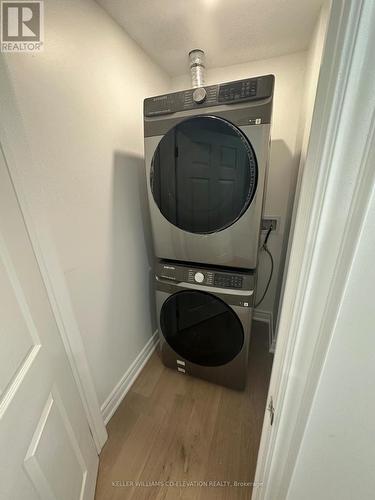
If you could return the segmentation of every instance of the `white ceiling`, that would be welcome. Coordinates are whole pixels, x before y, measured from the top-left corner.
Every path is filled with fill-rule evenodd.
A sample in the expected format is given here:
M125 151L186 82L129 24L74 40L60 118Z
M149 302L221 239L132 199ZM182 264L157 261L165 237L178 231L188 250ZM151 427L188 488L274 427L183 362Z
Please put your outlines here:
M101 0L97 0L140 46L163 68L172 76L182 75L188 71L187 53L194 48L200 48L206 51L207 67L216 67L272 57L288 53L304 50L308 47L323 0Z

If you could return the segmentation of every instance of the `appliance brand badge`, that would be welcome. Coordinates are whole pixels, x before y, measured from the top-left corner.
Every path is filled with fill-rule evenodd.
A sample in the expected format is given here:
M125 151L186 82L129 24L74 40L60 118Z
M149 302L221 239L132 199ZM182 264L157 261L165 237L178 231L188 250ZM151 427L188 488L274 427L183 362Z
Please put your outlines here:
M171 266L168 266L164 265L163 267L164 269L175 270L175 267Z

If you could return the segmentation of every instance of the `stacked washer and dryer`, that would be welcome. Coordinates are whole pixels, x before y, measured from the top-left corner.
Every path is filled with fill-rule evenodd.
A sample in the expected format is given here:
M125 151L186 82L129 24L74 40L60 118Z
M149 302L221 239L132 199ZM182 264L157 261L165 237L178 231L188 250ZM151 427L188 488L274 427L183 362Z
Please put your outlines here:
M144 99L145 160L151 221L156 262L155 290L162 362L181 373L195 376L236 389L243 389L246 383L262 211L269 152L274 76L269 75L216 85L206 86Z

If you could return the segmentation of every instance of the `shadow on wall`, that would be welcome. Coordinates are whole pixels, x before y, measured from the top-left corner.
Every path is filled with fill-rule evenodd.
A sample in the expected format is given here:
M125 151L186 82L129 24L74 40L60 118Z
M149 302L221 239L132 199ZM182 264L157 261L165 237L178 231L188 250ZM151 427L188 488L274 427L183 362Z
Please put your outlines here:
M274 259L274 270L269 289L263 302L259 305L259 310L272 314L273 325L275 329L279 307L281 286L282 284L292 211L298 172L300 154L293 156L289 148L283 140L272 140L270 152L270 162L267 181L264 215L269 217L273 216L280 217L280 224L275 233L271 233L268 245ZM270 261L262 251L259 258L259 269L257 291L257 301L265 290L270 268ZM262 231L260 244L262 244L266 233Z
M144 158L127 153L117 151L114 155L113 171L112 216L112 253L111 257L112 279L109 306L110 328L120 329L127 335L135 336L129 344L134 344L135 351L132 358L137 354L157 327L153 286L153 251L147 194ZM119 321L123 321L124 325L113 324Z
M289 165L290 163L289 172L288 191L289 195L287 201L285 222L283 231L284 237L280 259L280 270L276 287L274 306L274 328L276 328L282 300L281 292L282 294L283 279L286 268L286 260L288 249L289 240L294 236L291 233L291 227L294 204L296 200L296 194L299 171L301 156L300 150L296 155L292 156L288 150L290 156ZM281 159L281 165L283 165L283 149L287 148L285 144L282 146L275 144L274 151L273 153L271 148L271 153L274 157L276 163L280 157ZM283 143L283 141L275 141L275 143Z

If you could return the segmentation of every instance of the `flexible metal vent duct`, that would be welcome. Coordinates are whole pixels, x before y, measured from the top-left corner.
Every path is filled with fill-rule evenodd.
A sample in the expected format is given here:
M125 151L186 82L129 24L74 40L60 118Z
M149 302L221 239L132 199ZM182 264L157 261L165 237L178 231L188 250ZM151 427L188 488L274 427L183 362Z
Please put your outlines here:
M192 81L192 87L195 88L202 87L204 84L205 59L204 51L201 50L201 49L194 49L189 52L190 66L191 75Z

